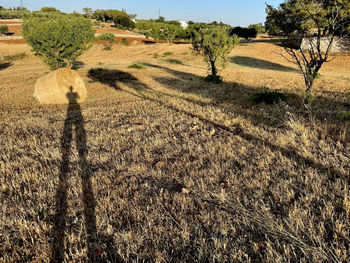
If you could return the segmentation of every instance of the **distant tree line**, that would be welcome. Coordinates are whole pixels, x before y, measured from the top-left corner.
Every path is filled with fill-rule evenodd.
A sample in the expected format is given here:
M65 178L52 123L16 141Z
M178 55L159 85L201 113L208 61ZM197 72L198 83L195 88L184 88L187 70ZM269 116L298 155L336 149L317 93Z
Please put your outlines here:
M188 28L182 28L180 22L172 20L167 22L164 17L161 17L157 19L143 20L137 20L135 27L139 32L143 34L147 37L152 37L155 41L162 40L168 40L170 43L174 40L183 40L192 41L195 36L195 32L199 32L201 28L209 27L213 26L229 28L228 32L231 36L235 35L241 38L247 39L248 41L253 38L256 38L259 33L265 33L265 28L260 24L251 25L247 28L237 27L233 28L229 25L225 24L221 22L214 21L210 23L198 23L191 21L188 22Z
M59 16L76 17L82 16L82 15L76 12L71 13L67 14L53 7L42 7L41 10L37 11L29 11L28 9L19 7L14 7L16 8L11 8L7 9L3 8L0 8L0 18L3 19L22 19L30 17L47 18L54 18Z

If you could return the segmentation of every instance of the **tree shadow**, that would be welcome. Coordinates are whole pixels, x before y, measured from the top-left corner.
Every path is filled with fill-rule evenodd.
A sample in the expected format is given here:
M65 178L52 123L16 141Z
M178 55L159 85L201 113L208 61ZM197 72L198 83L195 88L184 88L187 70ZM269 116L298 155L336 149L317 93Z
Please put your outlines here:
M212 101L204 104L199 100L197 104L201 106L210 105L218 107L227 112L239 114L248 119L254 124L260 123L270 126L274 128L278 125L283 125L282 119L284 116L279 105L254 104L251 100L251 97L258 92L264 92L263 88L254 87L234 82L224 82L212 88L208 88L212 84L200 85L197 84L201 82L205 84L204 77L186 72L175 70L164 66L154 65L150 63L143 63L144 66L157 68L170 74L170 77L154 77L155 80L167 88L180 91L186 93L194 94L200 97L208 98ZM341 112L350 110L349 94L347 97L343 92L338 94L324 94L315 92L315 95L311 104L310 109L312 114L312 118L320 124L327 126L337 126L338 128L334 130L334 135L339 133L343 122L339 120L338 116ZM288 97L288 111L302 118L308 118L311 116L304 110L303 97L303 93L282 92ZM183 97L184 101L189 99ZM196 103L195 100L191 99L192 102ZM264 111L260 110L264 107Z
M318 172L326 174L330 181L334 181L338 179L345 180L350 183L349 173L344 173L339 169L331 164L327 165L322 164L310 158L302 156L298 153L298 149L289 148L285 148L275 144L265 139L260 138L245 131L243 129L239 124L232 126L228 126L205 118L195 113L189 112L172 104L167 104L159 98L163 96L169 96L174 97L174 95L158 91L151 88L134 77L130 74L116 70L101 70L100 75L88 76L95 80L101 79L101 76L104 76L109 75L109 81L102 80L102 83L108 84L111 87L121 91L129 93L137 97L154 102L172 111L187 115L189 117L198 119L204 123L224 132L228 133L232 136L239 136L245 140L264 145L274 151L277 151L286 157L294 161L304 167L310 167L316 169ZM112 76L117 76L121 74L128 76L128 80L132 77L133 81L124 82L129 88L134 89L136 93L131 92L121 89L117 84L118 79L112 80ZM161 68L185 79L188 78L201 78L197 76L189 73L180 72L157 65L153 65L145 62L145 66ZM195 100L184 98L178 95L177 98L184 99L190 102L201 104ZM250 89L250 93L256 91L256 89L249 87L243 87L243 89ZM172 87L180 87L184 85L177 85L175 81ZM153 94L157 95L157 98L149 96L148 94ZM245 112L243 108L241 112Z
M299 70L294 68L285 66L280 64L268 61L250 57L240 56L235 56L230 59L231 62L238 65L248 67L261 69L268 70L274 70L288 72L299 72Z
M180 60L172 59L168 59L165 61L171 64L182 65L183 64Z
M84 120L80 106L77 102L79 95L73 91L73 87L70 87L70 91L66 95L69 101L61 142L60 150L62 158L59 170L59 182L56 194L56 211L53 230L53 239L51 251L51 262L60 262L64 261L65 247L65 233L67 226L67 215L68 203L67 199L68 191L68 178L70 171L70 158L72 151L73 132L75 133L76 145L78 151L80 171L82 180L82 191L83 195L85 228L87 237L87 255L90 262L105 262L97 249L98 237L95 212L96 206L96 202L93 191L91 179L91 169L87 160L88 153L86 132L84 126Z
M74 61L73 64L72 69L75 70L82 68L86 65L84 62L80 61Z
M163 96L175 96L172 94L158 91L143 83L139 80L129 73L116 70L105 70L101 69L97 74L95 70L91 70L96 74L88 74L92 79L108 85L110 87L119 91L128 93L142 99L155 103L160 106L180 114L185 115L190 118L198 120L211 128L215 128L216 132L231 136L237 136L249 142L257 147L263 147L282 155L293 163L302 170L313 169L325 177L327 181L333 183L341 181L341 184L350 184L350 169L349 164L345 164L344 167L338 167L330 163L328 164L322 163L314 158L302 155L297 148L289 147L283 147L265 138L250 133L239 124L231 125L222 124L207 118L198 113L181 108L178 103L172 103L162 100ZM181 193L184 185L179 181L166 178L154 180L152 177L148 177L149 182L157 188L167 189L171 193ZM199 77L192 74L175 71L171 69L163 68L165 71L172 72L176 78L168 78L168 81L174 80L181 81L181 77L186 79ZM181 89L185 92L191 92L194 90L184 88L183 85L178 85L174 81L173 88ZM128 217L120 219L126 222L122 224L132 226L133 222L130 222ZM295 201L299 198L297 193L291 203L285 205L292 207ZM190 246L188 250L184 250L183 253L192 253ZM280 213L280 211L272 206L275 214ZM108 166L109 160L104 164L99 164L103 167ZM124 84L128 87L119 86L120 83ZM155 65L158 69L163 67ZM218 84L216 88L222 88ZM250 87L251 91L254 91L254 88ZM118 77L123 75L123 79ZM176 97L181 99L181 95ZM190 101L194 103L197 101ZM151 64L146 65L151 66Z
M110 86L116 89L120 89L119 88L116 84L117 81L125 83L137 81L137 79L132 75L126 72L115 70L110 70L102 68L91 68L88 73L88 77L93 80L98 81L102 83Z
M281 41L280 39L276 39L268 37L261 37L257 39L254 39L250 40L250 43L269 43L276 44L276 45L280 43Z
M12 64L11 62L7 62L5 63L0 63L0 70L6 69L7 68L13 65Z

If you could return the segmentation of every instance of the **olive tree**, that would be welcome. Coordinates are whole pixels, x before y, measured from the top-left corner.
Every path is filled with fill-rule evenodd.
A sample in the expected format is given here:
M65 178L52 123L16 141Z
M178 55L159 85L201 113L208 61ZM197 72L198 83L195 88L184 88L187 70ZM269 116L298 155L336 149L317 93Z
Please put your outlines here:
M171 44L172 44L174 39L179 31L180 31L180 27L174 24L168 24L166 25L165 25L164 29L164 33L167 39L170 43Z
M7 25L4 25L0 26L0 35L3 35L8 33L9 31L9 29Z
M91 46L89 44L94 38L95 31L93 28L91 20L81 17L77 17L71 18L63 16L49 19L32 17L24 20L22 28L23 37L32 48L36 55L43 58L44 62L53 70L64 67L68 67L71 68L78 57Z
M331 61L331 56L332 49L336 41L344 37L344 33L350 29L348 28L350 16L350 0L287 0L277 8L267 5L267 20L266 22L267 30L274 34L279 34L283 38L282 44L287 54L282 54L287 60L297 65L301 71L304 79L306 89L304 102L306 106L310 101L311 94L315 81L319 76L319 72L324 63Z
M202 54L205 58L205 60L208 64L208 70L212 73L207 76L206 80L216 83L221 82L222 78L218 74L218 70L217 63L221 63L223 68L227 65L228 56L233 49L240 42L239 38L235 35L230 36L228 27L218 26L208 26L210 27L205 27L193 32L194 37L192 41L193 49L197 54Z
M113 45L116 41L114 34L109 33L105 33L101 35L100 34L97 38L96 36L96 40L103 41L105 42L105 46L104 49L107 50L111 50L113 46Z

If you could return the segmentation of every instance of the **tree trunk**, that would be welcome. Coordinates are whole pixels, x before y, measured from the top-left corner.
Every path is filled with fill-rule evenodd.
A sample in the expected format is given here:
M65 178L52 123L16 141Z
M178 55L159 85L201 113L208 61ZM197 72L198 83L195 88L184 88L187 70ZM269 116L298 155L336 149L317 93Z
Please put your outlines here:
M210 61L211 65L212 74L213 80L214 82L217 76L217 73L215 65L215 61Z
M311 96L311 92L314 85L314 79L313 79L309 77L308 82L306 83L307 85L305 97L304 102L305 105L308 105L310 102Z

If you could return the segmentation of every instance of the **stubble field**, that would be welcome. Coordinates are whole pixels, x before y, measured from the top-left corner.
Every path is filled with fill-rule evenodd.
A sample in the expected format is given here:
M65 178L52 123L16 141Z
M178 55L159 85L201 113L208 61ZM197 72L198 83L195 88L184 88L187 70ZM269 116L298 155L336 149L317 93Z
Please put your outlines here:
M350 262L349 124L344 119L350 110L350 55L338 56L321 70L321 77L317 82L309 114L302 109L303 81L295 66L285 61L279 54L282 50L267 38L262 37L250 43L243 43L232 52L229 65L222 73L225 82L216 85L203 81L208 71L202 58L191 54L190 45L172 45L168 44L117 46L111 51L104 51L102 46L95 46L81 57L75 68L87 83L88 99L79 106L42 106L32 96L35 81L49 70L39 59L31 55L18 60L1 62L0 74L0 262L253 262ZM288 102L272 105L251 103L250 97L264 86L288 94ZM0 44L0 56L30 53L29 46ZM142 69L128 68L132 63L143 65Z

